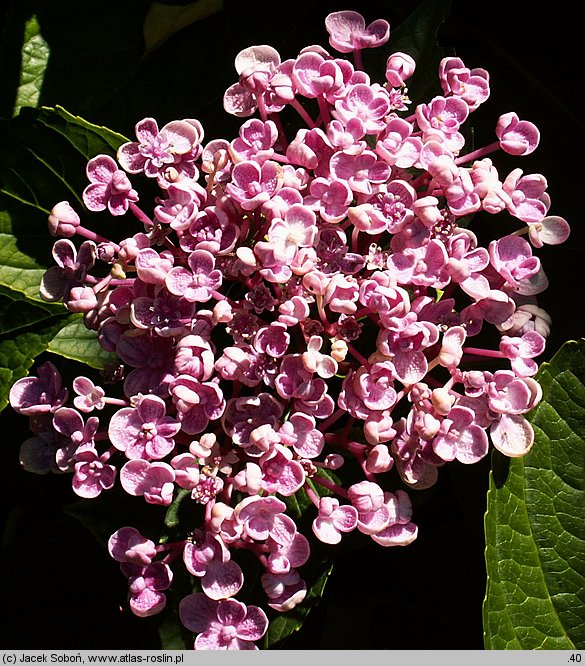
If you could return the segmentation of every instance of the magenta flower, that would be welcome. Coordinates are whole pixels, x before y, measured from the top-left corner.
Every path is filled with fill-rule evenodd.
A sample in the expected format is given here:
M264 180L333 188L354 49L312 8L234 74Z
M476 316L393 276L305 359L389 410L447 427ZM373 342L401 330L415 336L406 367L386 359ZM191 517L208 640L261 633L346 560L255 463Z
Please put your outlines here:
M345 124L356 117L362 121L364 129L367 134L376 134L385 128L385 119L390 110L390 101L386 89L378 85L355 84L349 87L343 97L335 102L334 116Z
M129 459L157 460L165 457L174 448L174 437L180 429L180 423L172 417L166 414L167 408L166 403L157 395L136 396L133 400L134 406L120 409L111 418L108 431L109 439L115 447L124 452Z
M112 215L118 216L126 213L130 203L138 201L138 193L133 189L125 172L120 169L114 159L107 155L99 155L89 161L86 168L86 174L91 183L83 191L83 200L87 208L93 212L105 210L107 208Z
M81 497L86 498L94 498L100 495L103 490L108 490L112 488L115 481L117 470L114 466L106 463L104 458L99 456L94 449L85 449L75 454L74 474L72 484L74 492Z
M16 381L12 386L9 393L10 406L19 413L25 415L30 415L46 413L53 413L65 404L69 395L67 389L62 387L62 378L60 372L50 361L46 361L37 368L37 376L24 377Z
M475 416L472 410L465 407L455 406L442 423L438 434L433 441L433 451L444 460L448 461L456 459L465 464L472 464L482 459L488 453L488 438L485 430L475 423Z
M281 187L283 179L281 167L276 162L268 160L261 165L254 161L248 160L240 162L234 166L231 176L231 181L226 184L226 189L233 199L245 210L254 210L271 199Z
M108 541L108 550L112 558L119 562L126 562L144 566L150 564L156 555L156 548L153 542L145 537L134 527L124 527L119 529L111 535Z
M284 573L277 573L267 572L261 575L261 584L268 598L268 606L279 612L288 612L301 603L305 599L307 592L307 587L305 581L301 579L300 575L294 568Z
M210 420L217 420L223 415L226 403L221 389L216 381L202 382L188 375L180 375L171 382L170 392L177 409L177 416L182 430L187 433L193 435L204 431Z
M213 600L202 593L192 593L180 601L179 608L179 614L182 624L189 630L198 634L194 646L196 650L257 650L255 643L266 633L268 626L268 619L262 609L252 605L248 606L234 599L228 599L220 601Z
M369 150L365 150L360 155L353 155L342 152L335 153L331 159L330 166L332 175L337 179L346 181L353 192L368 195L373 194L373 185L378 185L385 182L388 178L390 174L390 167L373 152Z
M304 198L303 203L319 213L320 217L326 222L331 223L338 223L346 217L349 207L353 199L353 193L347 183L343 180L334 180L330 181L324 178L315 178L310 185L310 194Z
M164 591L170 587L173 579L173 573L168 564L158 561L142 566L136 564L124 562L119 566L128 579L129 589L129 602L132 612L139 617L148 617L159 613L166 607L166 596Z
M466 67L461 59L456 57L447 57L441 60L439 67L439 76L441 85L445 95L451 94L459 97L466 102L469 107L470 111L474 110L489 97L490 92L489 83L489 75L487 71L481 68L470 69Z
M336 544L340 542L343 534L351 531L356 528L358 520L358 511L353 505L341 505L337 499L330 497L321 497L319 505L319 515L314 520L312 524L312 529L315 535L321 541L328 544Z
M125 491L132 496L143 496L147 503L167 506L171 504L173 497L175 474L171 466L163 462L150 462L146 460L129 460L120 471L120 482Z
M253 496L243 499L235 508L235 517L238 523L242 524L244 528L244 532L252 539L259 541L263 541L267 539L279 525L282 521L281 516L286 509L286 505L279 499L273 496Z
M129 173L134 174L143 172L147 176L153 178L159 177L168 167L173 167L178 171L184 170L189 159L197 155L196 151L202 139L202 130L196 123L186 120L179 120L168 123L159 131L157 122L151 118L145 118L136 125L136 136L139 141L125 143L118 149L117 156L119 164Z
M366 27L364 18L358 13L354 11L340 11L329 14L325 20L325 26L330 36L329 42L333 48L342 53L348 53L365 48L371 48L381 46L389 40L390 28L388 22L382 19L375 20Z
M54 206L51 211L48 218L48 228L51 235L56 236L71 237L75 235L81 222L79 216L67 201L61 201Z
M540 136L539 130L533 123L519 119L516 113L512 112L501 115L496 126L496 134L500 142L501 148L506 152L512 155L526 155L531 153L538 147Z
M215 258L211 253L205 250L199 249L190 253L188 259L189 270L180 266L172 268L166 276L165 281L167 288L171 293L182 297L191 303L200 302L206 302L212 298L213 291L218 289L222 282L222 273L215 266Z
M84 281L89 270L94 267L96 256L96 244L92 241L83 241L78 251L70 239L58 239L53 246L52 254L57 266L50 267L44 274L41 281L40 290L41 297L47 301L52 302L67 298L72 287L84 286Z

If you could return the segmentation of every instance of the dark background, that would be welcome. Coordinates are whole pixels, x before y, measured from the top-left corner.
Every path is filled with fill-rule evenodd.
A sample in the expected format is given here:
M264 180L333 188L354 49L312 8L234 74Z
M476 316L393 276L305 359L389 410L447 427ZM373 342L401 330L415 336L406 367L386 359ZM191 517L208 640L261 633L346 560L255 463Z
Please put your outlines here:
M437 37L448 54L460 56L468 67L482 67L491 73L491 98L473 115L477 145L493 141L493 128L500 114L511 111L535 123L541 131L541 144L536 153L513 161L528 173L542 173L547 178L552 199L551 213L565 217L572 225L572 236L565 245L540 251L551 285L539 302L554 318L545 358L549 358L565 341L583 336L581 285L585 243L582 222L584 123L581 107L583 100L582 47L577 35L580 23L567 2L539 6L526 2L475 2L457 0ZM490 462L486 459L472 468L453 463L442 468L437 486L416 509L414 520L419 525L419 538L407 548L384 549L373 544L338 557L322 601L299 632L283 647L298 649L483 649L481 607L485 591L483 520ZM126 609L126 585L117 567L94 537L78 522L62 512L62 506L74 500L68 477L39 477L20 471L17 460L20 442L28 436L24 420L7 409L2 414L3 443L0 450L2 511L6 532L1 556L3 621L0 626L0 648L46 648L157 648L155 621L137 619ZM421 2L366 2L340 3L299 0L289 3L226 1L223 11L205 20L205 27L218 35L217 47L202 64L202 78L227 66L242 47L263 42L276 47L283 57L292 57L305 45L319 43L327 47L323 19L331 10L356 9L369 21L384 17L394 27ZM111 128L130 135L133 123L150 113L137 93L137 100L127 99L127 126ZM161 88L152 95L165 95L182 118L181 91L167 91L161 79ZM69 105L45 91L43 104L61 104L76 114L74 98ZM218 97L211 95L206 108L217 108L218 123L226 122ZM105 122L111 110L106 108L87 120ZM236 79L219 81L222 90ZM267 15L273 27L266 35ZM196 70L191 85L199 85ZM96 15L97 28L103 19Z

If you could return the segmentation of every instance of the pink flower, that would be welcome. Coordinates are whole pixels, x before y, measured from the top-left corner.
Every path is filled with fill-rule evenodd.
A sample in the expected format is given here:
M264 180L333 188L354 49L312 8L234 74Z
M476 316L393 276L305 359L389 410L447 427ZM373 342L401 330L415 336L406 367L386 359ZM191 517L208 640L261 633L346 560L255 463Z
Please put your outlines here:
M68 298L70 290L75 287L84 286L84 281L88 272L95 265L97 245L92 241L83 241L78 250L68 238L56 240L53 246L52 255L57 265L49 267L43 275L39 291L42 298L47 301L52 302Z
M123 562L120 567L123 573L127 576L129 585L129 601L132 612L139 617L148 617L159 613L166 607L166 596L163 591L169 588L173 579L173 573L167 563L158 561L142 566L136 564Z
M111 442L118 449L125 452L128 459L163 459L174 448L174 437L180 429L180 424L172 417L166 415L167 405L159 396L147 395L134 398L134 406L120 409L111 417L108 433Z
M120 146L117 152L118 161L127 172L133 174L144 172L147 177L157 178L164 174L171 166L177 172L186 170L188 175L196 175L195 171L187 166L190 158L197 155L197 150L202 138L202 130L196 121L178 120L168 123L159 130L157 122L152 118L146 118L141 121L135 127L137 142L127 142Z
M239 137L231 142L229 149L231 157L235 163L246 160L253 160L261 164L272 157L274 153L273 147L278 137L278 131L274 122L270 120L264 122L256 118L244 121L239 130Z
M547 281L542 272L540 259L532 255L531 245L524 239L517 236L510 235L497 240L492 241L489 246L490 261L495 270L502 276L511 290L525 295L531 295L543 291L547 285Z
M188 260L189 270L180 266L173 267L166 275L165 284L171 293L182 297L191 303L198 302L206 302L212 298L212 292L220 287L222 282L222 273L215 266L215 258L211 253L205 250L199 249L189 253Z
M535 331L528 331L520 337L516 337L502 336L499 347L501 352L511 361L512 370L520 377L527 377L532 376L538 371L538 365L533 359L541 355L544 351L546 342L544 337Z
M244 528L244 532L252 539L259 541L263 541L267 539L275 529L277 529L281 520L281 515L286 509L285 503L273 496L251 496L242 500L235 508L235 517L238 523L242 524Z
M171 466L163 462L150 462L146 460L129 460L120 471L120 482L126 492L134 496L143 496L147 503L167 506L171 504L173 497L175 474Z
M46 361L37 368L37 376L24 377L16 381L10 389L9 398L11 407L20 414L29 415L47 413L53 413L65 404L69 395L67 389L62 387L62 380L60 372L50 361Z
M145 566L151 563L152 559L156 556L156 548L153 542L142 535L138 530L133 527L124 527L119 529L111 535L108 541L108 550L111 556L118 562L127 562Z
M534 441L534 431L531 425L523 416L516 414L502 414L490 427L490 436L495 448L505 455L512 458L521 457L527 454L532 448Z
M231 181L226 184L226 190L234 200L245 210L254 210L271 199L282 186L283 177L281 168L276 162L268 160L261 165L254 161L246 160L235 165L231 174Z
M101 211L107 208L112 215L118 216L126 213L130 203L138 201L138 194L132 187L127 175L120 169L114 159L107 155L99 155L88 162L86 170L90 183L83 191L83 200L87 208L92 211Z
M325 543L332 544L336 544L341 541L342 533L346 533L352 531L357 526L358 518L358 511L353 505L346 505L340 506L339 502L336 498L328 497L321 497L319 505L319 515L314 520L312 524L312 530L319 540Z
M292 66L292 79L299 93L308 98L314 98L322 95L333 94L339 90L344 82L342 70L336 62L325 58L319 53L310 51L300 54Z
M423 132L423 136L425 141L438 137L445 149L454 153L461 149L464 144L463 136L458 131L461 125L466 120L469 113L469 107L463 99L456 97L435 97L427 104L420 104L416 109L416 117L418 125Z
M183 552L183 560L188 571L193 575L201 578L201 587L208 598L216 600L226 599L235 596L243 585L244 577L240 566L230 558L230 552L218 537L208 532L203 535L200 530L196 530L194 534L195 542L187 542Z
M514 155L527 155L531 153L538 147L540 136L539 130L533 123L519 119L516 113L512 112L501 115L496 126L496 134L500 142L500 147L507 153Z
M297 460L293 460L293 453L289 448L276 444L259 458L259 465L262 471L261 487L268 493L278 493L283 496L288 497L293 495L301 488L305 481L306 476L303 467Z
M274 251L274 255L277 261L285 263L291 263L300 247L309 247L313 245L317 234L316 217L314 211L302 204L294 204L286 211L284 219L276 218L272 220L268 233L268 239Z
M284 573L277 573L267 572L261 575L261 584L268 598L268 606L279 612L288 612L301 603L305 599L307 592L307 587L305 581L301 579L298 571L292 569Z
M51 211L48 218L48 228L51 235L56 236L71 237L75 235L81 222L79 216L67 201L61 201L54 206Z
M384 44L389 40L390 28L388 22L383 19L379 19L366 26L364 18L358 13L354 11L341 11L330 13L325 20L325 26L330 36L329 41L330 45L341 53L348 53L365 48L373 48Z
M397 88L405 86L405 81L412 76L415 70L416 64L413 58L408 54L401 52L396 52L387 58L386 67L386 79L390 85Z
M193 435L204 431L210 420L215 420L221 417L226 405L221 388L216 381L202 382L188 375L180 375L173 380L170 386L170 392L176 405L181 428L184 432Z
M489 96L490 92L489 83L489 75L486 70L479 68L470 69L466 67L461 59L456 57L447 57L441 60L439 67L439 76L442 88L446 95L451 94L459 97L465 101L469 107L470 111L477 109Z
M386 504L383 490L377 483L366 480L352 485L348 490L348 497L353 506L357 509L358 514L357 527L359 531L365 534L372 535L382 531L389 525L391 517L390 509Z
M379 159L375 153L369 150L365 150L360 155L353 155L342 152L335 153L331 159L330 166L332 175L337 179L346 181L353 192L368 195L373 194L373 185L377 185L385 182L388 178L390 174L390 167L386 163Z
M321 454L324 446L324 435L315 427L316 423L314 417L308 414L301 412L295 412L289 416L289 418L281 427L278 432L282 442L288 446L291 446L300 457L309 459L314 458Z
M355 84L350 86L342 98L336 101L333 115L344 124L357 117L362 121L364 130L368 134L376 134L385 128L385 119L390 110L390 101L386 89L378 85Z
M559 216L548 216L538 222L534 223L529 223L529 239L533 246L539 248L546 244L551 245L555 245L563 243L567 240L570 234L570 227L566 220Z
M106 463L104 458L99 456L94 449L85 449L75 454L74 474L72 482L72 486L75 493L81 497L86 498L94 498L100 495L103 490L108 490L112 488L114 484L117 471L115 466Z
M258 650L254 642L259 640L266 633L268 626L268 619L262 609L252 605L248 606L234 599L228 599L219 601L213 600L202 593L192 593L180 601L179 608L179 615L182 623L188 630L200 634L195 638L195 650Z
M344 180L334 180L330 181L324 178L316 178L311 181L310 187L310 194L304 198L303 203L319 213L320 217L326 222L331 223L338 223L346 217L350 203L352 202L353 196L351 189Z
M445 461L450 461L456 459L465 464L472 464L482 459L488 453L488 439L484 429L474 423L475 416L472 410L466 407L454 406L442 422L439 432L433 441L433 451Z
M503 183L503 189L509 197L507 208L510 213L522 221L528 223L540 222L545 218L550 206L550 198L546 191L547 187L547 182L543 175L537 174L522 175L522 170L518 168L513 170L506 178Z

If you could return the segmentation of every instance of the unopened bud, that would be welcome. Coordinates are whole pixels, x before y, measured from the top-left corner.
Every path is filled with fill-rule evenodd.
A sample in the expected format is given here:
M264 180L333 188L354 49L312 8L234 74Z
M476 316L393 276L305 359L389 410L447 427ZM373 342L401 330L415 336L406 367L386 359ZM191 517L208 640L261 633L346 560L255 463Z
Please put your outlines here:
M50 234L54 236L71 237L75 235L77 227L80 225L80 219L78 215L67 201L61 201L54 206L48 218L48 227Z

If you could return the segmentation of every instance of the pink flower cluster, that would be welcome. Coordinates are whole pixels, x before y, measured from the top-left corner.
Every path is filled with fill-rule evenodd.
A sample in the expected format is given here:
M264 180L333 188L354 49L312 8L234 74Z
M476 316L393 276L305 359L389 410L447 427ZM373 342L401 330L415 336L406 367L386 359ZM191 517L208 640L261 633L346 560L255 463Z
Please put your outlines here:
M450 56L441 61L438 76L443 94L411 109L406 84L417 64L407 53L388 53L385 81L375 82L361 67L361 49L385 45L389 37L389 23L380 19L367 26L360 14L341 10L325 20L332 51L313 45L286 61L270 46L250 46L235 57L237 80L224 94L224 110L243 119L236 139L206 140L197 119L174 120L161 127L150 117L136 124L136 140L121 145L116 156L98 155L87 163L86 210L135 216L139 230L114 243L87 229L68 202L57 203L49 219L56 264L45 273L40 292L48 300L62 300L120 361L103 373L113 395L87 377L79 377L68 391L56 367L48 361L11 388L12 408L29 417L33 436L21 446L22 465L35 473L70 472L74 492L91 499L117 485L150 504L168 506L187 493L194 505L180 541L159 543L126 525L111 536L108 549L128 579L130 608L141 617L162 611L175 566L180 561L194 579L194 592L179 602L180 621L197 635L195 649L254 649L268 627L267 611L235 599L245 583L241 553L257 558L266 607L285 613L304 601L308 588L302 572L311 555L311 540L335 545L353 531L387 547L408 545L418 536L407 491L431 487L446 462L476 463L494 446L508 456L522 456L533 446L534 432L524 416L541 400L536 358L543 352L551 320L536 302L548 282L535 249L565 241L570 231L566 220L550 215L546 178L517 169L501 176L490 156L501 150L515 157L530 154L540 142L537 127L510 111L498 118L493 144L466 153L466 120L489 96L489 73ZM517 230L482 246L472 228L472 214L502 214L519 222ZM301 496L312 503L312 533L303 534L288 510ZM138 203L141 178L157 183L158 198ZM297 130L284 130L283 114L298 114Z

